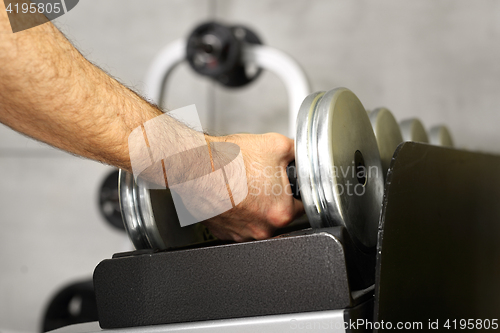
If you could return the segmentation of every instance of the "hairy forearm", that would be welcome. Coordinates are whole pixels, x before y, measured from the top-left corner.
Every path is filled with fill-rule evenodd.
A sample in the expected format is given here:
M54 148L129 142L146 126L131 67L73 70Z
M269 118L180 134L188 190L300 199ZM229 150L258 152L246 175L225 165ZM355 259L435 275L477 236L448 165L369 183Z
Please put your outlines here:
M222 239L246 240L255 238L263 239L271 236L274 229L284 226L303 211L303 205L284 191L275 194L274 189L290 186L285 172L264 176L261 170L270 167L284 171L289 162L294 159L293 141L277 134L255 135L236 135L218 138L205 136L191 129L168 116L160 117L161 111L87 61L50 22L15 34L11 31L4 3L0 0L0 122L31 137L72 153L99 161L141 174L142 178L151 182L152 188L168 186L179 195L191 214L199 221L204 220L214 235ZM258 192L248 196L247 178ZM272 189L272 195L268 193L265 189Z
M128 137L132 130L162 113L159 109L145 101L132 91L122 85L85 59L50 22L16 34L11 32L3 1L0 5L0 121L15 130L69 152L129 170L131 166L128 150ZM178 137L190 137L181 133L190 130L172 119L172 124L164 130L170 134L166 136L174 145Z

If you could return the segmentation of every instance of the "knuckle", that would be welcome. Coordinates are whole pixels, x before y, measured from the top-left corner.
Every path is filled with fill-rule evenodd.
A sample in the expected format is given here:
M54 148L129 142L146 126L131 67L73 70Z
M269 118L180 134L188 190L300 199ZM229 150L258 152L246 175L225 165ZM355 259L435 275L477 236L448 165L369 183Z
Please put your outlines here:
M267 135L270 143L275 150L281 153L286 154L287 154L294 149L294 145L292 140L285 136L278 133L268 133Z
M236 242L244 242L245 240L246 239L241 236L237 234L233 234L231 237L233 241L234 240Z
M271 225L277 228L281 228L286 226L286 225L292 221L293 217L291 210L287 207L285 208L276 208L270 211L268 215L268 220Z
M255 228L252 233L252 237L257 240L263 240L272 237L272 233L271 230L263 228Z

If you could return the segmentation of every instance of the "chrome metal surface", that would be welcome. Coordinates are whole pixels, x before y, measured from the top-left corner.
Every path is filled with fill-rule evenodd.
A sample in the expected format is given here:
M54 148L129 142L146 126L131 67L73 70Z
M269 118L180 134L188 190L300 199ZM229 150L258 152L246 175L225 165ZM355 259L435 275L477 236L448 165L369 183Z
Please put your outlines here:
M376 138L382 164L384 179L386 179L388 170L393 156L397 147L403 140L403 139L399 125L390 111L385 108L377 108L369 114L370 119Z
M446 126L440 125L439 126L435 126L430 129L429 134L430 143L434 145L449 147L454 147L454 145L452 137L450 132Z
M158 230L154 225L154 219L149 199L149 195L148 191L137 184L134 180L133 175L120 169L119 182L120 204L122 212L123 221L128 234L136 249L161 248L166 247L161 241Z
M383 179L381 162L376 139L367 112L357 97L349 89L340 88L324 93L318 93L308 96L299 110L296 146L296 158L301 194L310 223L315 228L335 226L345 226L354 242L361 248L366 249L373 248L377 242L378 221L383 193Z
M98 322L73 325L64 327L54 331L54 333L104 333L108 332L119 333L252 333L256 332L263 333L292 333L303 330L315 332L318 330L309 328L321 327L323 331L333 333L342 333L346 332L344 325L345 316L349 309L323 311L289 314L230 319L210 321L147 326L106 330L101 329Z
M296 158L295 159L299 185L301 196L310 224L315 228L322 226L321 213L321 206L316 183L314 177L314 167L312 163L313 155L314 154L312 150L313 146L311 142L314 140L312 130L313 117L316 111L316 106L318 102L324 94L324 92L317 92L306 97L301 106L297 118L297 133L295 143Z
M124 225L130 238L136 249L164 249L182 247L199 243L205 241L214 239L202 224L198 224L186 227L181 227L176 214L172 198L169 190L150 190L140 181L136 184L133 175L120 169L119 183L120 203Z
M349 89L339 88L326 93L320 92L309 95L302 103L297 120L296 161L301 195L310 224L315 228L338 226L344 226L357 246L363 250L373 248L377 241L377 227L383 193L383 180L384 174L376 139L367 112L357 97ZM187 227L180 226L169 190L148 190L142 183L137 184L131 174L121 171L120 176L120 199L124 222L131 239L137 249L153 248L162 249L187 246L214 239L203 224L197 224Z
M405 141L411 141L416 142L429 143L428 135L423 125L420 120L414 118L405 120L400 123L400 127L404 142Z

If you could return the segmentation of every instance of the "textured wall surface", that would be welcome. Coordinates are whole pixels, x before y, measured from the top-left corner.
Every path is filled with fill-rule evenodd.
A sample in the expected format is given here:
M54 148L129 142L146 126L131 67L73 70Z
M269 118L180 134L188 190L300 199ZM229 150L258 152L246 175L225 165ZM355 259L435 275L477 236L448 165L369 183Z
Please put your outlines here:
M377 1L347 0L108 0L82 0L74 10L57 20L56 24L88 58L127 85L139 91L144 89L143 78L149 64L160 49L177 38L185 36L198 22L215 17L227 22L243 23L255 29L266 43L292 55L308 74L313 90L325 90L344 85L354 91L368 109L385 106L392 110L398 120L418 115L427 127L440 123L449 124L458 146L500 153L500 2L493 0L424 0L420 1L382 0ZM43 308L51 295L65 284L76 279L89 277L98 262L125 247L124 237L107 226L99 215L96 204L98 187L110 168L59 152L21 136L0 125L0 229L0 327L18 331L35 331L39 329ZM287 132L286 92L281 82L272 74L266 73L250 87L234 91L225 91L196 76L185 66L180 66L169 82L165 106L171 109L195 103L207 129L220 134L235 132ZM208 116L210 109L216 113L213 119Z

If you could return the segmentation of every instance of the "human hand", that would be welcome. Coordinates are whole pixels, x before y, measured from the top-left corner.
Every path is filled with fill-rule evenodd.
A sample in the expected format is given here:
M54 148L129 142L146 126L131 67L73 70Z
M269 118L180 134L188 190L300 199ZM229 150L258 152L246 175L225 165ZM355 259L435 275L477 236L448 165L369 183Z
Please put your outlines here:
M302 202L293 198L286 170L289 163L295 159L294 152L294 141L282 135L274 133L259 135L239 134L222 137L209 137L206 141L225 142L237 144L241 150L245 166L248 185L248 195L243 201L228 211L203 222L209 229L213 235L220 239L227 240L243 241L255 239L259 240L271 237L276 229L282 228L304 213L304 208Z

